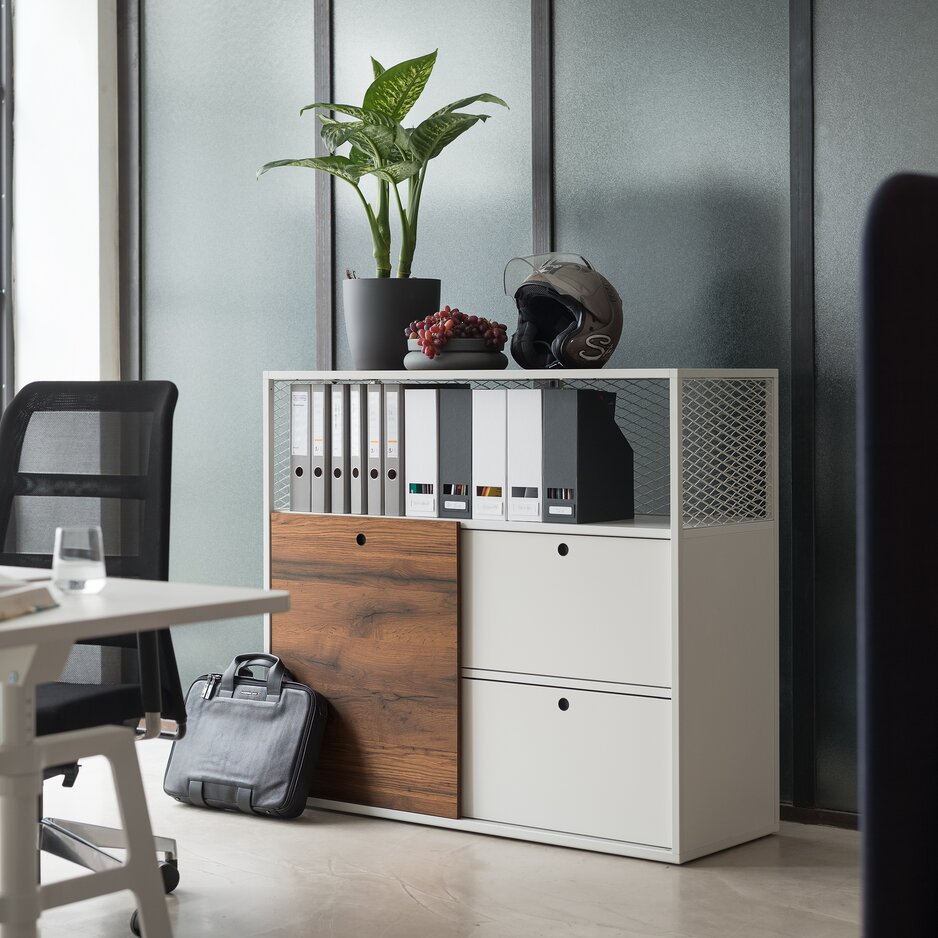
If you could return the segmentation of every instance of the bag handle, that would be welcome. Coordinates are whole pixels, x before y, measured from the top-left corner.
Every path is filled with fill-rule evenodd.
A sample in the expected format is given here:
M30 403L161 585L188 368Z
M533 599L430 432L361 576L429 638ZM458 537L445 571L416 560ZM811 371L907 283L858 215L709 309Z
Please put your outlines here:
M222 676L219 689L219 693L233 694L236 674L241 666L255 663L260 664L268 668L267 681L267 697L280 697L282 685L286 672L286 668L278 656L262 653L236 655Z

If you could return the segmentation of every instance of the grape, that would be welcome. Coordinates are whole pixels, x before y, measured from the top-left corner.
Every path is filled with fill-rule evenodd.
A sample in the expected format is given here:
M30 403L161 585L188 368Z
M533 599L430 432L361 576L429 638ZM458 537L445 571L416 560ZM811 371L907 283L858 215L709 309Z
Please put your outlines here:
M507 325L475 315L469 315L455 307L447 305L440 310L412 322L404 332L408 339L416 340L423 354L432 359L439 355L451 338L466 338L481 339L487 349L502 350L507 340Z

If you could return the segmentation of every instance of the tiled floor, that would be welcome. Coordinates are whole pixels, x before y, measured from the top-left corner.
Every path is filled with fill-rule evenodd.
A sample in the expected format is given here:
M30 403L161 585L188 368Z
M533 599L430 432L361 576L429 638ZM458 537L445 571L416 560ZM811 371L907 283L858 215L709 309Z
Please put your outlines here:
M218 936L296 938L439 938L470 935L480 938L593 938L677 938L838 938L858 935L858 834L834 829L785 824L780 834L679 867L355 816L310 811L299 821L281 822L183 807L162 794L161 781L168 745L151 741L139 746L155 831L179 839L181 883L169 902L176 938ZM133 897L127 892L51 911L42 917L42 938L108 938L127 935ZM45 813L100 823L117 822L106 764L88 759L74 790L47 783ZM70 875L75 868L53 858L43 859L47 879Z

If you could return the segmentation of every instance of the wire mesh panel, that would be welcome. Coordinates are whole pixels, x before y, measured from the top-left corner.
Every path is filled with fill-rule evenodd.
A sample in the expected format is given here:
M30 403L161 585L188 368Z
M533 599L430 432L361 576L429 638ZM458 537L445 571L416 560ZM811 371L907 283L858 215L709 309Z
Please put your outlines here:
M689 378L682 380L682 525L688 528L771 520L773 502L774 382L766 378Z
M634 498L635 514L668 516L670 510L669 487L670 472L669 451L669 381L663 378L645 379L564 379L556 381L526 380L514 374L508 380L503 371L500 378L460 382L458 375L453 375L452 382L464 383L475 389L514 387L541 387L556 384L566 387L602 390L616 394L615 416L617 424L631 445L634 453ZM273 386L273 450L272 455L273 511L285 511L290 509L290 433L291 381L274 381ZM441 377L439 372L406 379L407 385L440 384Z

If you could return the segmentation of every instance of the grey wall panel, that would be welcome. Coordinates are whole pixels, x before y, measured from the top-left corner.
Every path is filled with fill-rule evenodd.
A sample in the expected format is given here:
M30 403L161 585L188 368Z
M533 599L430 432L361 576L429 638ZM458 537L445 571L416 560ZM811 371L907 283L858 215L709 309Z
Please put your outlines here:
M697 3L663 0L555 0L556 249L583 253L620 290L626 314L622 339L610 365L618 367L743 366L778 367L781 372L781 506L782 796L790 798L790 475L788 458L789 420L789 194L788 5L787 1L707 0Z
M422 201L413 275L442 279L442 302L514 325L514 303L502 294L502 272L507 259L531 250L530 3L526 0L476 0L467 6L420 0L403 5L372 0L334 0L334 101L358 104L371 80L370 55L386 66L439 48L438 60L425 92L404 123L411 127L443 105L478 92L490 92L507 100L510 111L491 104L468 109L493 115L486 124L476 124L429 165ZM351 366L341 310L341 280L347 267L364 276L374 276L370 234L359 200L345 183L336 181L336 247L338 319L336 325L337 368ZM395 267L399 242L396 231L391 260Z
M313 92L313 4L307 0L278 0L264 4L264 16L252 0L149 0L143 4L142 73L143 329L144 377L172 379L180 389L175 428L171 572L174 579L258 586L262 583L261 373L264 368L310 368L314 367L312 172L285 168L256 181L255 172L265 161L312 153L312 125L297 113ZM253 618L178 629L175 636L184 680L221 666L235 653L262 648L261 620Z
M900 4L883 4L870 0L815 0L816 234L817 436L817 699L818 803L824 807L856 811L855 510L855 366L860 288L860 246L865 213L874 190L885 177L902 169L938 173L938 68L938 6L931 0L908 0ZM910 335L910 367L916 367L914 337Z

